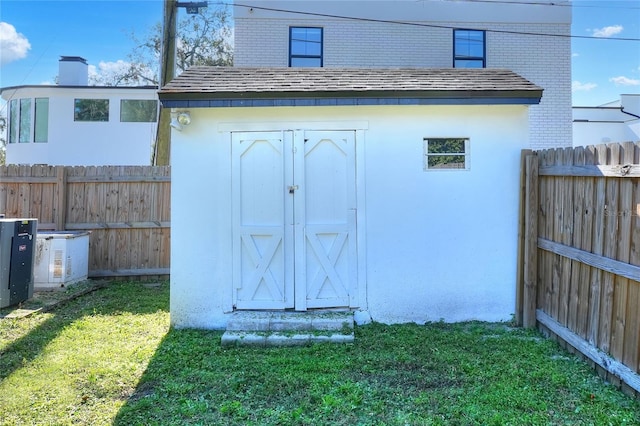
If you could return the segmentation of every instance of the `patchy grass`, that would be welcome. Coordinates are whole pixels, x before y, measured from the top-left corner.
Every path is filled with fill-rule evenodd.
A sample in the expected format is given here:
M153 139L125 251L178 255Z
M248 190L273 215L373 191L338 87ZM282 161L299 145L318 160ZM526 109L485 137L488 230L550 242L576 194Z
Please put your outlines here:
M640 424L640 403L601 381L587 365L533 331L512 328L505 324L475 323L384 326L379 323L357 328L355 345L318 345L288 348L220 348L220 332L193 330L168 330L168 284L152 289L140 283L114 283L46 313L37 313L25 318L0 320L0 424L233 425L561 425Z
M61 288L50 291L35 292L31 298L15 306L0 308L0 318L11 318L24 317L32 314L38 312L46 311L51 308L59 306L67 301L102 287L108 283L108 281L85 280L63 288Z
M168 284L152 290L139 283L115 283L106 287L86 294L55 309L16 318L6 317L0 320L0 424L49 424L54 425L77 424L110 424L120 408L134 392L138 382L159 343L168 330ZM48 298L65 296L58 293L48 294Z

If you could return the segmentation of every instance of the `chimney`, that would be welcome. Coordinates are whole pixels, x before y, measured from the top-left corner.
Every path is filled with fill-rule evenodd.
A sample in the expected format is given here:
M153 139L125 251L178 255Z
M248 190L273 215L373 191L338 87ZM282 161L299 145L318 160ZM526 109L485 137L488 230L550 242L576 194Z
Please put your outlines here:
M88 65L85 58L75 56L61 56L59 63L58 85L65 86L88 86Z

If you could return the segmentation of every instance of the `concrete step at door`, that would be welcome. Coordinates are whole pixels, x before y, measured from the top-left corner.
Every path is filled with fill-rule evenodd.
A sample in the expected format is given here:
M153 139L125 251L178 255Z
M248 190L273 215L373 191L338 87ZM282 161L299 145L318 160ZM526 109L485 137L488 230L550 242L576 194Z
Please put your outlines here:
M223 346L296 346L314 343L350 343L354 341L354 321L352 312L332 311L288 312L264 311L238 311L233 314L228 322L226 330L222 337L221 342Z

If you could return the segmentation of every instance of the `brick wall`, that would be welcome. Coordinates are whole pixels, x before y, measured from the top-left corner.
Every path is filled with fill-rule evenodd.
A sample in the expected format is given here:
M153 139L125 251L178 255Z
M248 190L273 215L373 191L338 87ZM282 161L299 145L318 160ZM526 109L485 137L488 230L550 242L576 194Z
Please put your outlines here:
M495 30L547 34L570 35L570 24L551 24L521 23L515 24L438 22L436 27L412 26L389 23L328 19L290 19L253 19L235 18L235 66L288 66L288 39L290 26L319 26L324 28L324 67L452 67L453 37L450 27L491 29ZM542 103L530 107L531 136L530 144L533 149L542 149L553 146L572 146L571 81L571 46L569 37L552 37L494 32L487 32L487 67L511 69L544 89Z

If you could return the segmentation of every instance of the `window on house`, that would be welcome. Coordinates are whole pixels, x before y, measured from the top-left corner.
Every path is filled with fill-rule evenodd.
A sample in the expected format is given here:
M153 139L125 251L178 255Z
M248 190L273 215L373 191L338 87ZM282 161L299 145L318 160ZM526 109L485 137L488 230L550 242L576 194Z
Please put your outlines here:
M14 99L9 102L8 133L8 143L15 143L47 142L48 132L48 98L22 98L20 99Z
M290 44L289 67L323 67L323 29L315 27L290 27Z
M157 122L157 100L128 100L122 99L120 105L120 122Z
M8 143L17 143L17 138L19 127L19 119L18 100L14 99L9 102L9 126Z
M74 99L74 121L84 121L101 122L109 120L109 99Z
M485 68L486 66L485 31L456 29L454 32L454 68Z
M424 170L464 170L469 169L469 139L465 138L424 138L424 150L425 154L424 161Z
M35 98L35 108L34 137L34 142L39 143L44 143L48 141L48 128L49 106L49 98Z
M24 99L20 99L19 116L19 136L18 143L30 143L31 127L31 107L32 101L29 97Z

